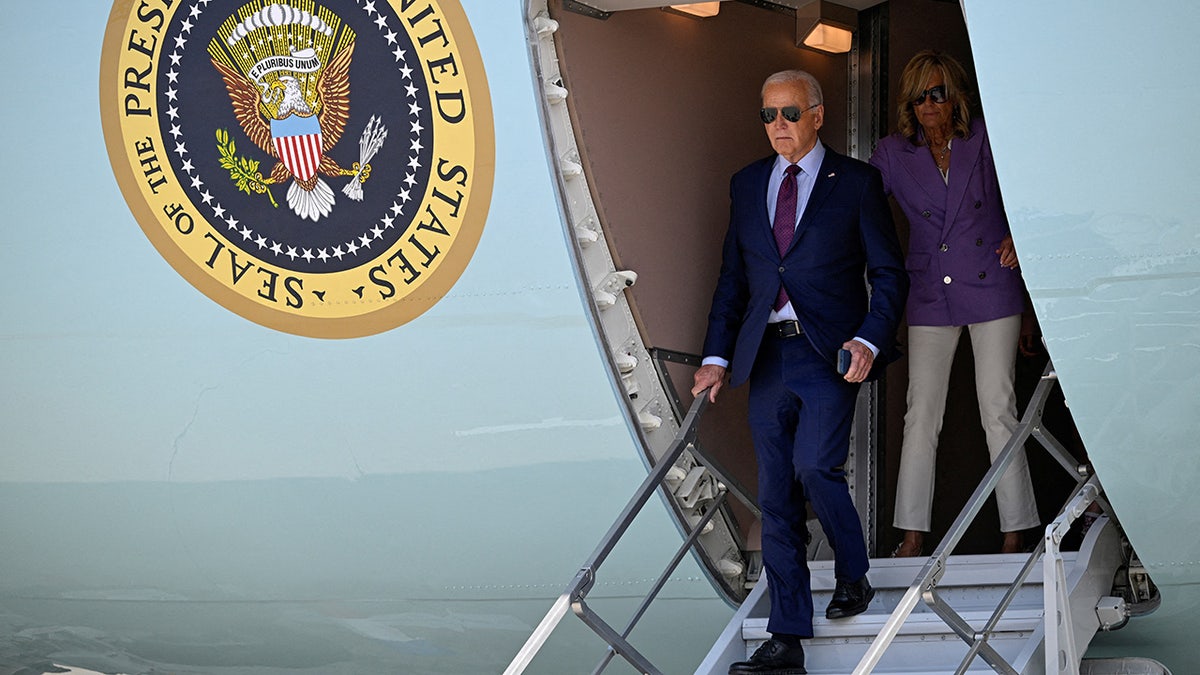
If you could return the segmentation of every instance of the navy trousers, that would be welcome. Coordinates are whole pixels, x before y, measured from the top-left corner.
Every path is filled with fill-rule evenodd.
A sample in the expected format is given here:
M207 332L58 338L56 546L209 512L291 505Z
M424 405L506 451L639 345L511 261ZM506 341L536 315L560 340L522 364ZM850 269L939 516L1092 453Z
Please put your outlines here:
M806 499L811 505L835 553L835 575L839 581L854 582L866 575L869 565L863 531L847 485L843 466L847 460L854 407L859 385L846 382L833 365L818 355L805 335L782 339L767 332L750 376L749 421L758 462L758 497L762 515L762 544L771 604L768 632L813 637L813 606L806 554Z

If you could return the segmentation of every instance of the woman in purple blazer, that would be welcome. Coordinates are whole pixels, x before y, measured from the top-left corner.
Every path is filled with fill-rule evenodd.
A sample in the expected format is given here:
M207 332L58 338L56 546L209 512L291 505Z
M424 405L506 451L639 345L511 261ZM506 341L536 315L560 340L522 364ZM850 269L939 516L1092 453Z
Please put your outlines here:
M904 69L900 85L898 132L881 140L869 163L881 170L886 191L895 197L910 223L910 242L906 262L911 284L906 307L909 329L909 383L894 525L905 533L893 556L922 555L924 534L930 530L935 461L953 359L963 326L969 330L975 360L976 386L989 453L994 462L1017 426L1013 375L1026 298L995 172L984 121L969 116L970 99L962 66L950 56L926 49L913 57ZM996 489L1004 541L1001 552L1017 552L1023 548L1022 531L1040 525L1027 462L1024 453L1011 464Z

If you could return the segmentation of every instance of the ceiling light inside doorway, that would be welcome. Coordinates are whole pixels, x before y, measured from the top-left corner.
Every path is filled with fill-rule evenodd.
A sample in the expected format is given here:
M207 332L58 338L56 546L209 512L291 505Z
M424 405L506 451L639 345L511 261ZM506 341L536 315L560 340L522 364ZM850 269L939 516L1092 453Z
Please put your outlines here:
M719 8L720 2L719 1L700 2L696 3L671 5L670 8L678 12L684 13L699 17L709 17L716 16L719 12Z
M796 9L797 23L797 46L803 46L828 53L839 54L849 52L852 45L853 35L858 23L856 10L824 0L814 0Z

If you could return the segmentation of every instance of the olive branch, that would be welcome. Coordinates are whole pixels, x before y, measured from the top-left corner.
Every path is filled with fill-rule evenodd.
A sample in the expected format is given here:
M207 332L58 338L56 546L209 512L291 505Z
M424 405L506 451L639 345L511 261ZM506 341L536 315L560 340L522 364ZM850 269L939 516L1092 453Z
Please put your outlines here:
M273 207L278 208L278 204L269 190L259 169L259 161L249 159L245 157L237 157L235 143L226 129L216 129L217 147L220 155L219 164L229 170L231 178L236 184L238 189L248 194L267 194Z

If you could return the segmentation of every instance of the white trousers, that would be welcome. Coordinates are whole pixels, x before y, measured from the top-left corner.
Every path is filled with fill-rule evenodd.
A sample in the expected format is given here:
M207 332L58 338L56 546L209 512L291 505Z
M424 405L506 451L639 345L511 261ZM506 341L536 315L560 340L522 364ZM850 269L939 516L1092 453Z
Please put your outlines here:
M938 438L942 427L950 374L962 327L950 326L909 326L909 380L894 524L899 529L928 532L930 528ZM993 463L1016 430L1015 363L1021 324L1020 314L968 326L974 357L976 390L989 453ZM1026 455L1022 448L995 489L1002 532L1013 532L1038 526L1039 520Z

